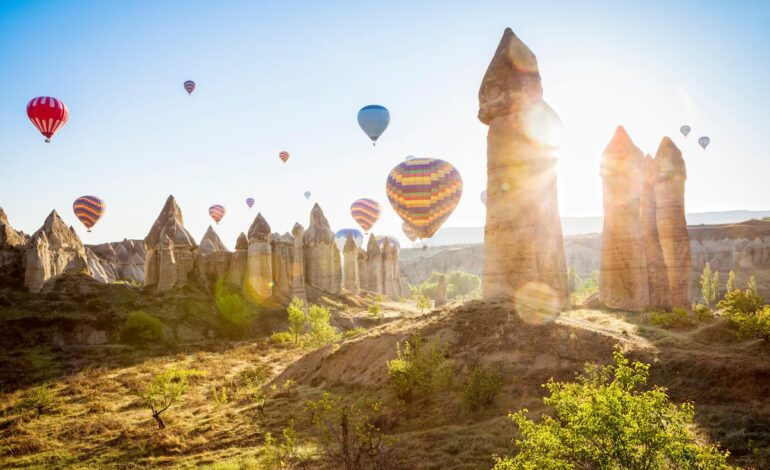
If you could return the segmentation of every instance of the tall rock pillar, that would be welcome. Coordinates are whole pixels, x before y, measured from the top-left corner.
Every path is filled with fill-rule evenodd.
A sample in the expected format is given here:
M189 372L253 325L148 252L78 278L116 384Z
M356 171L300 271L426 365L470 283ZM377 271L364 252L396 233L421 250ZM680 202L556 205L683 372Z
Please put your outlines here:
M367 246L367 268L368 290L373 293L380 294L384 294L383 283L383 277L382 252L376 240L376 236L371 232Z
M307 299L305 285L304 254L303 237L304 239L304 227L296 222L292 230L293 241L291 279L291 296L299 298L303 303L307 304Z
M445 274L440 276L438 283L434 303L435 308L441 307L447 303L447 286Z
M394 299L398 298L398 290L399 290L397 282L398 273L398 269L395 263L398 256L397 253L398 248L386 238L383 243L382 250L382 265L383 287L383 294L388 297Z
M657 225L657 212L655 186L657 174L655 162L648 154L644 159L643 174L643 182L640 203L641 208L640 219L642 230L649 291L649 305L656 308L671 309L671 295L668 277L668 272L664 258Z
M248 234L247 275L246 281L253 291L259 301L272 296L273 290L272 253L270 239L271 230L269 225L261 214L259 213L249 229Z
M232 255L227 277L227 281L230 286L242 289L247 269L248 251L248 237L242 232L238 237L236 242L235 251Z
M342 285L342 265L339 250L335 242L335 235L330 226L319 205L315 204L311 212L309 227L303 235L305 263L305 273L307 282L315 287L334 294L340 293Z
M181 211L173 196L169 196L144 241L144 245L146 253L144 286L160 292L187 284L194 268L194 257L197 250L197 243L185 228Z
M565 303L567 296L566 267L557 198L555 165L561 122L557 114L543 101L542 90L536 57L509 27L505 32L483 79L479 93L479 119L489 126L487 141L487 205L484 248L483 293L484 299L504 296L512 297L525 285L532 283L547 287L560 302Z
M360 289L360 279L358 265L358 246L350 233L349 233L343 249L343 256L344 260L343 271L343 288L352 294L357 295Z
M655 188L657 215L657 226L664 258L668 271L668 277L671 294L672 307L690 308L690 274L692 267L692 263L689 239L686 223L684 202L686 173L686 169L682 154L670 138L664 136L655 155L655 160L657 168L657 177Z
M294 242L293 238L290 234L286 233L282 235L276 233L271 235L272 255L272 267L274 284L273 293L276 297L284 301L290 301L292 289L292 255Z
M619 126L604 152L601 164L601 174L603 182L604 216L602 239L599 297L603 304L611 308L635 311L642 311L649 305L648 280L640 215L640 201L642 189L642 175L644 158L640 149L634 145L623 127Z

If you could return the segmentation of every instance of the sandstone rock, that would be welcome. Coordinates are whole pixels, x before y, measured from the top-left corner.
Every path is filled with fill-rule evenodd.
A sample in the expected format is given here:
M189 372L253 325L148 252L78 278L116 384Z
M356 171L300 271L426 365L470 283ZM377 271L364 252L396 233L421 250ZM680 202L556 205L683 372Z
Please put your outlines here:
M479 119L489 126L487 141L487 212L485 230L483 288L484 297L514 296L522 286L532 282L547 285L562 302L567 298L567 283L561 224L558 210L555 167L558 142L552 136L557 133L561 125L559 117L542 99L542 90L536 57L510 29L506 29L482 82L479 93Z
M601 165L601 174L603 181L604 207L604 225L603 229L599 293L601 302L610 308L634 311L643 311L649 303L648 277L645 256L643 235L640 218L640 202L642 187L642 170L644 159L642 152L633 143L623 127L618 127L604 153Z
M113 282L116 280L110 272L106 271L98 256L87 246L85 246L87 264L91 273L92 277L101 283L108 283Z
M643 237L649 292L649 305L656 308L671 309L671 294L668 279L668 272L663 255L657 224L657 212L655 191L656 169L655 163L651 156L647 155L644 160L643 171L643 182L640 203L641 208L640 219Z
M227 277L227 281L230 286L236 288L242 288L247 270L248 248L248 239L245 233L241 233L236 242L235 252L233 253Z
M228 274L231 262L232 254L228 250L214 230L212 226L209 226L200 243L194 261L194 267L195 277L199 285L209 290L213 290L216 283L220 279L225 278Z
M360 288L359 265L358 266L359 249L351 234L349 233L343 249L344 264L343 269L343 288L356 296L359 292Z
M393 244L386 238L382 248L382 260L383 292L388 298L397 299L400 295L400 283L399 278L398 255L399 248Z
M185 228L181 211L173 196L169 196L160 213L144 240L144 245L146 253L144 285L152 290L159 292L186 285L189 281L194 268L194 256L197 249L197 245L190 233Z
M367 255L366 251L359 248L357 251L357 262L359 277L359 285L361 290L370 291L368 273Z
M371 233L368 242L366 255L367 259L367 277L368 281L367 286L369 291L378 294L384 294L383 274L382 252L377 242L374 233Z
M306 306L307 304L307 296L305 287L304 252L304 227L296 222L292 230L293 241L292 264L292 273L291 296L301 299Z
M282 302L286 302L291 300L292 288L292 259L294 240L290 234L286 233L282 235L276 233L271 236L273 281L274 279L273 295Z
M212 254L211 253L228 251L226 247L216 233L213 227L209 226L198 247L198 253L201 254Z
M447 285L445 275L440 276L435 297L434 306L437 308L442 306L447 303Z
M257 297L257 300L262 300L272 296L273 290L272 251L270 241L271 228L260 212L249 229L248 234L247 277L246 281Z
M27 246L26 255L25 286L32 292L39 292L46 281L65 272L68 267L88 272L85 248L73 229L67 226L55 211L52 211L42 226L32 237Z
M340 254L335 242L335 235L330 226L319 205L316 203L311 212L309 227L303 234L305 275L308 283L313 286L334 294L340 293L342 285L342 274Z
M92 253L89 257L89 263L95 276L99 269L94 265L98 263L110 282L121 281L143 284L146 255L143 241L125 239L120 242L105 243L96 245L86 245L87 251Z
M15 230L10 224L6 215L2 208L0 208L0 285L19 287L23 285L24 279L24 250L28 240L26 236L23 232Z
M690 274L692 267L692 262L689 239L685 218L684 197L686 174L685 164L681 152L669 137L664 137L660 144L655 157L657 176L655 187L657 215L657 224L665 263L667 267L672 306L687 308L691 307L690 296Z

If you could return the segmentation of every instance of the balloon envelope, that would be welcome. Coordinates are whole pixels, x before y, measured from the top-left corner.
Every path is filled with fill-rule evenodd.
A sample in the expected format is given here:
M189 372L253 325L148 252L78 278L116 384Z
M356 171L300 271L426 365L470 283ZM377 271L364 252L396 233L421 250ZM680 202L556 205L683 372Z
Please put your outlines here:
M462 194L463 185L461 177L456 168L449 163L440 159L424 158L418 158L410 161L405 161L394 167L387 178L386 191L389 201L396 212L402 219L414 227L419 238L430 238L446 220L451 214L458 204Z
M104 213L106 206L103 200L95 196L82 196L74 201L73 206L73 210L76 216L87 229L90 233L92 227L97 223Z
M710 143L710 138L706 136L702 136L704 137L700 137L698 140L699 145L705 150L706 148Z
M53 97L42 96L34 98L28 103L27 110L28 117L32 123L46 138L46 142L50 142L50 140L57 131L68 121L69 113L67 106L60 100Z
M378 139L388 127L390 120L390 115L388 110L384 107L380 105L367 105L360 110L357 117L359 125L361 128L373 142L376 142Z
M307 199L309 199L311 195L311 192L309 191L305 191L304 193L304 197Z
M255 201L253 198L249 197L250 198L246 198L246 205L250 208L252 208L255 202Z
M480 197L481 200L484 205L486 206L487 202L487 190L485 190L481 192Z
M400 242L394 237L387 235L383 235L385 236L378 236L376 237L377 243L381 249L384 245L385 240L389 240L388 241L391 246L395 246L400 249Z
M188 95L192 95L191 94L194 90L196 86L195 82L191 80L186 80L183 85L185 90L188 92Z
M351 235L354 241L359 248L362 246L364 238L363 234L359 230L351 228L345 228L336 232L335 237L335 242L340 252L344 251L344 247L346 243L348 235L349 234Z
M412 242L414 242L418 237L417 230L407 222L403 222L402 226L402 230L407 238Z
M224 217L226 210L222 205L212 205L209 209L209 214L216 223L218 224L220 220Z
M381 210L378 202L372 199L366 198L362 198L352 202L350 209L351 214L354 219L365 232L368 232L377 221L379 219Z
M283 163L286 163L288 160L290 156L289 152L285 151L281 151L279 154L279 157Z
M680 127L680 132L686 137L687 137L691 130L690 126L686 125L684 125Z

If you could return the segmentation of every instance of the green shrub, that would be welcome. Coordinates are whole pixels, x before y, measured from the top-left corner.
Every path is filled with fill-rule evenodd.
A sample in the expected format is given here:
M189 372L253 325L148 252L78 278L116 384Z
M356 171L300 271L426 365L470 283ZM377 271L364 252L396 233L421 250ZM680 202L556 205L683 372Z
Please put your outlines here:
M701 293L705 303L705 306L709 309L713 306L717 299L719 292L719 272L715 270L712 274L710 263L706 262L701 275L700 278Z
M463 388L462 402L468 409L475 411L490 406L502 388L502 376L499 371L480 366L476 366L471 372L465 381Z
M303 301L297 297L294 297L287 309L289 328L288 333L293 337L294 343L298 345L300 341L300 336L304 334L306 326L307 320L305 313L305 307Z
M282 430L280 443L269 431L265 435L265 441L261 451L258 468L268 470L283 469L305 468L309 457L300 452L299 440L294 425L294 420L290 419L289 426Z
M243 336L248 331L248 327L254 319L255 313L240 294L227 286L222 278L215 284L215 304L225 325L227 333L236 336Z
M365 328L361 327L357 327L352 329L344 331L342 334L343 338L351 338L363 334L368 330Z
M424 345L420 337L415 336L396 345L397 358L387 362L388 383L397 398L406 402L410 402L415 398L427 396L447 382L451 371L446 359L446 346L435 341Z
M694 325L694 321L686 310L682 308L675 308L670 312L653 312L651 316L651 322L654 324L666 329L671 328L686 328Z
M410 293L414 298L418 295L422 295L428 298L435 298L438 285L441 276L444 275L446 279L447 289L447 299L453 300L458 298L475 297L480 294L481 286L481 280L480 276L459 271L450 271L452 272L442 273L434 272L428 280L418 285L409 285Z
M521 438L515 441L519 453L512 457L495 457L495 470L530 469L637 469L670 468L710 469L727 468L727 452L721 452L715 447L700 445L690 430L694 414L694 407L690 402L678 406L670 402L665 389L658 387L646 389L650 366L639 362L631 363L619 352L614 352L614 365L589 364L575 382L548 382L545 386L551 394L542 401L554 411L543 415L540 424L526 418L527 409L509 416L519 427Z
M376 318L382 318L383 315L381 303L377 302L369 306L367 310L371 317Z
M163 335L163 326L161 321L141 310L130 312L120 332L120 337L122 342L132 344L154 343L161 342Z
M305 342L309 347L317 348L325 346L342 338L339 330L331 325L331 313L329 309L318 305L312 305L308 312L308 333Z
M229 399L227 391L227 387L212 387L212 402L217 406L221 406L226 405L229 401Z
M751 280L748 288L744 289L736 289L727 293L723 299L716 304L726 316L731 317L736 314L753 314L759 311L764 306L764 299L756 292L756 284L751 285Z
M739 328L739 334L743 337L754 337L762 339L765 341L770 341L770 305L765 305L762 309L750 314L739 313L733 314L730 318L732 322Z
M692 310L695 315L699 321L707 321L713 318L713 313L712 309L708 306L703 304L693 304Z
M431 302L424 294L420 293L420 294L415 295L416 306L420 311L420 313L424 313L425 309L429 309L431 306Z
M48 413L54 410L58 403L55 393L48 384L43 384L26 391L15 407L16 410L23 413L38 415Z
M166 427L161 415L173 405L181 401L188 390L189 382L189 377L196 377L204 375L204 372L194 369L167 369L153 377L139 396L143 404L151 410L153 417L161 430Z
M277 332L272 334L269 339L269 342L273 344L286 344L288 343L295 344L295 336L291 332L285 331Z

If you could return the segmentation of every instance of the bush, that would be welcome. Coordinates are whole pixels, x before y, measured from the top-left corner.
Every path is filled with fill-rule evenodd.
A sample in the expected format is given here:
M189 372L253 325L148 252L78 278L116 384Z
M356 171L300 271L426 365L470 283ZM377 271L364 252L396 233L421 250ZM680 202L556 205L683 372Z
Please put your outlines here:
M675 308L670 312L653 312L651 316L651 322L654 324L666 329L671 328L686 328L694 325L694 321L686 310L682 308Z
M462 401L465 406L471 410L475 411L490 406L502 388L502 374L497 370L493 370L480 366L474 368L466 379L463 389Z
M770 305L765 305L762 309L752 314L736 313L731 316L731 321L739 328L739 334L743 337L754 337L762 339L765 341L770 341Z
M431 307L431 303L429 299L423 294L419 294L415 295L416 306L420 311L420 313L423 313L425 309L429 309Z
M481 280L480 276L459 271L450 271L452 272L442 273L434 272L428 280L416 286L410 285L409 289L413 297L420 294L428 298L435 298L440 276L445 275L447 286L447 299L451 300L459 298L470 297L474 297L480 292L481 286Z
M237 336L241 336L249 329L244 327L248 327L254 319L255 314L240 294L234 291L227 286L222 278L215 284L215 305L225 323L225 327L229 334Z
M305 307L303 301L297 297L294 297L287 309L289 328L288 332L293 338L295 344L299 344L300 336L304 334L307 321L305 313Z
M195 377L205 375L202 371L194 369L168 369L154 376L150 382L140 394L140 398L145 406L151 409L153 419L157 422L159 429L165 428L165 423L162 418L161 415L173 405L182 400L188 389L190 377Z
M420 338L415 336L396 345L397 353L397 358L387 362L388 383L397 398L406 402L411 402L414 398L428 395L446 383L451 371L446 359L446 346L435 341L425 345Z
M369 306L367 310L371 317L376 318L382 318L383 315L382 310L381 304L378 302L375 303Z
M292 333L287 331L277 332L272 334L269 339L269 342L273 344L289 344L287 343L295 344L295 337Z
M325 346L340 339L341 335L337 329L331 325L331 314L330 309L316 305L312 305L309 310L308 315L308 334L305 343L311 347L316 348Z
M723 299L716 304L726 316L731 317L736 314L753 314L759 311L764 306L764 299L756 292L756 284L752 284L750 280L749 286L745 289L736 289L727 293Z
M163 331L163 326L161 321L141 310L130 312L120 332L120 337L122 342L132 344L156 343L162 341Z
M265 433L265 441L260 455L258 468L267 470L282 469L304 468L307 462L308 457L300 453L298 439L294 426L294 420L289 420L289 426L283 429L281 434L282 438L280 442L272 436L270 432Z
M344 331L342 335L344 339L345 338L351 338L363 334L367 331L366 328L361 327L357 327L352 329Z
M526 418L526 409L509 416L519 427L521 438L515 441L520 453L512 457L495 457L495 470L522 469L552 469L601 468L606 469L687 468L709 469L728 468L726 461L727 452L722 453L715 447L700 445L689 428L693 421L694 407L690 402L678 406L670 402L665 389L657 387L640 392L636 387L645 388L649 373L649 365L638 362L631 363L619 352L614 352L614 365L589 364L575 382L548 382L545 386L551 394L542 401L554 410L552 414L544 414L539 424Z
M17 411L24 413L39 415L50 412L55 409L57 405L57 401L55 393L48 384L43 384L27 391L19 401L15 407Z

